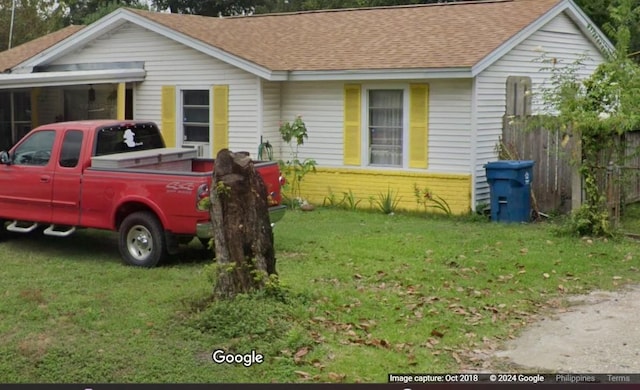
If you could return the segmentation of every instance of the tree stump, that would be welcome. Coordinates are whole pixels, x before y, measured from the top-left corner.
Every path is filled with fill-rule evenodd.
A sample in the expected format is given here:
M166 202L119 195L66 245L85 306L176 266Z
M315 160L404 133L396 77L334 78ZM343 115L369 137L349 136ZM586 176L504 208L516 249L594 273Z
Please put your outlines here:
M268 212L267 189L261 177L256 171L248 152L232 152L223 148L216 157L211 192L211 216L214 227L215 254L218 268L217 280L214 289L214 295L224 298L229 298L241 293L263 288L270 274L276 274L273 234Z

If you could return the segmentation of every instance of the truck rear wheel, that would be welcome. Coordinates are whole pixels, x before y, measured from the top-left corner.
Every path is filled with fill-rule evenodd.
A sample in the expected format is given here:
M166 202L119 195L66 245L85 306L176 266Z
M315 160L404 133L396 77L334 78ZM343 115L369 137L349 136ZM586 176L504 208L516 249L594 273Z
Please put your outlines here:
M166 245L163 228L161 224L155 215L149 212L137 212L131 214L125 218L120 227L119 232L119 250L124 262L130 265L145 267L155 267L166 255Z

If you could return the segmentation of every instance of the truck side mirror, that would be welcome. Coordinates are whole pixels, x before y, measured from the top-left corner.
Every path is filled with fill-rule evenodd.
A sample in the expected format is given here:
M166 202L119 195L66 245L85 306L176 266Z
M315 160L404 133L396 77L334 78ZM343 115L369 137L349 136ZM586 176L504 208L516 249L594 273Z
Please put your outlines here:
M0 164L10 165L11 163L11 159L9 153L5 151L0 151Z

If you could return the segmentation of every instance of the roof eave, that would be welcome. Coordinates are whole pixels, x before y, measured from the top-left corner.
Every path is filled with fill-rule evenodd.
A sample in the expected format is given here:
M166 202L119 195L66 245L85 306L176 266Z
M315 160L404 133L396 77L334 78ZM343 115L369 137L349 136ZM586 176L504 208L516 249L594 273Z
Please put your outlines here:
M401 80L424 79L439 79L468 78L472 77L470 67L457 67L455 68L430 68L408 69L373 69L351 70L302 70L282 72L274 72L274 77L269 80L276 81L338 81L361 80Z
M474 77L481 73L495 62L528 38L543 26L557 16L566 11L571 19L578 25L580 29L590 41L604 53L613 49L613 45L599 29L589 21L589 19L579 7L571 0L562 0L538 19L520 31L493 51L472 67L472 73ZM592 33L589 29L593 29ZM592 36L596 33L596 37Z

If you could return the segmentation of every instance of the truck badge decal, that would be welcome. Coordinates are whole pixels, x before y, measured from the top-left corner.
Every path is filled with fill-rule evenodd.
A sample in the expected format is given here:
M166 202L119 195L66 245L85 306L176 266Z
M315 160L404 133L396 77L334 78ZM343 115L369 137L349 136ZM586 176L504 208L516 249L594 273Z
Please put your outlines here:
M133 148L137 146L140 146L144 143L140 142L136 143L135 140L135 134L131 129L127 129L124 134L123 136L124 140L123 141L129 148Z
M195 188L195 184L193 183L177 182L169 182L165 187L167 193L189 193L193 192Z

